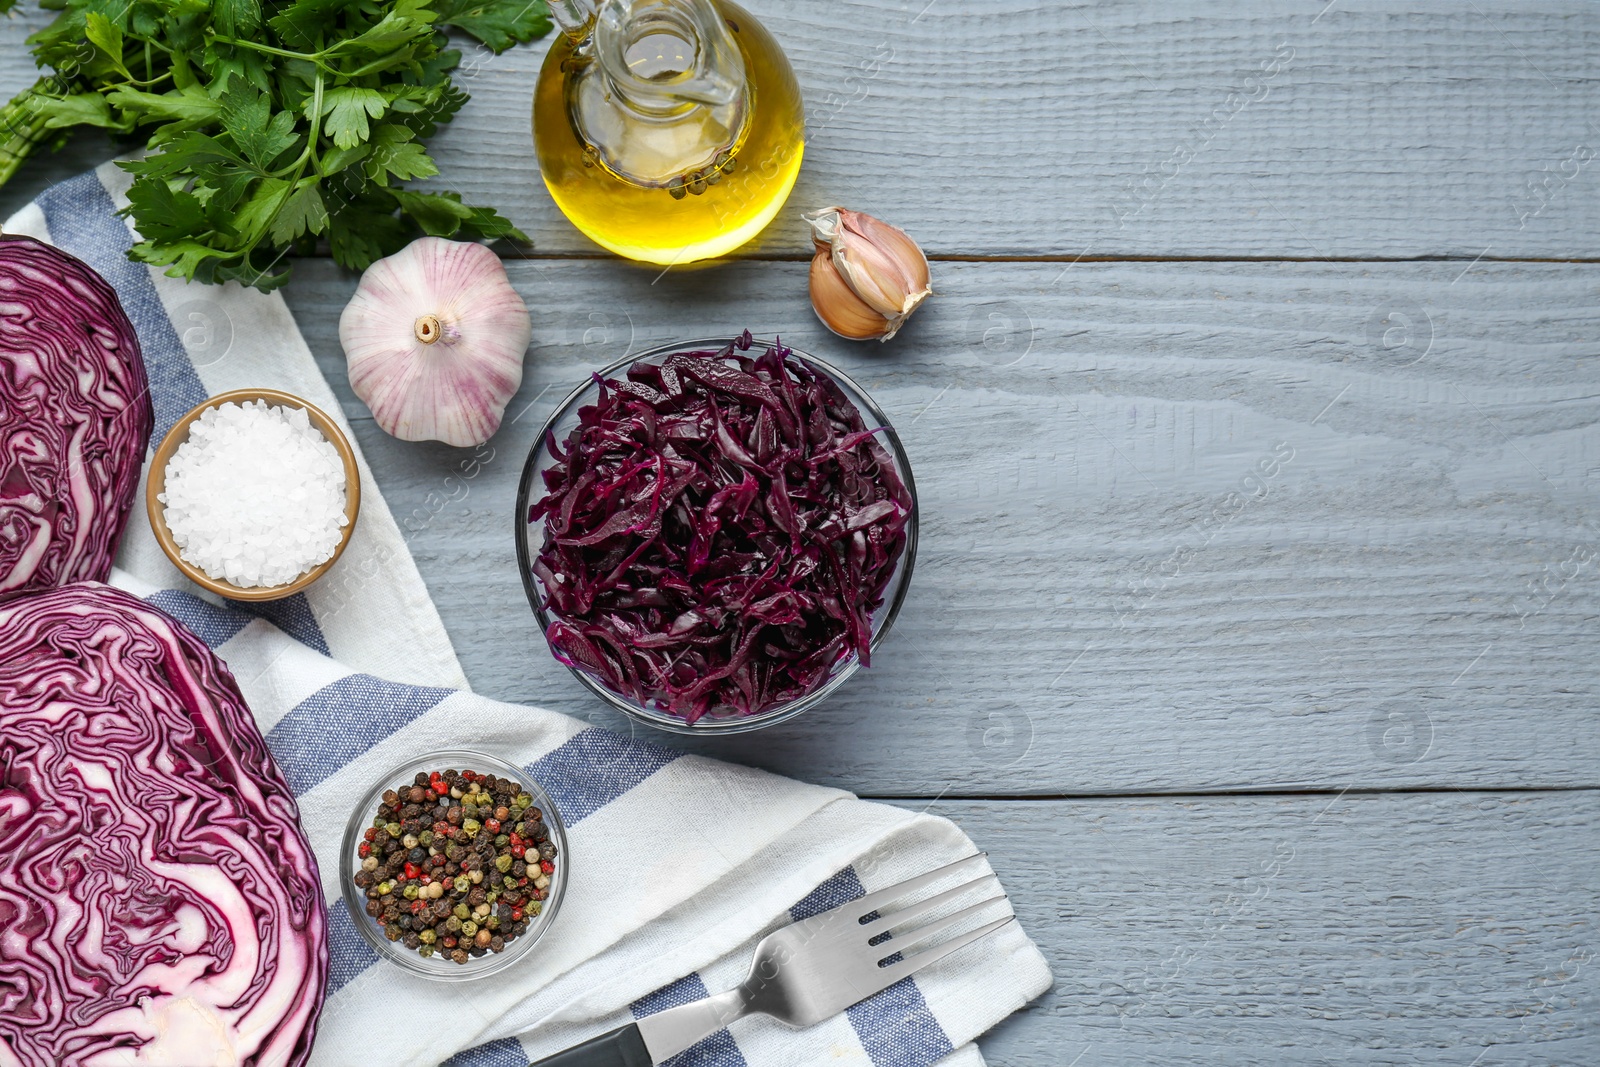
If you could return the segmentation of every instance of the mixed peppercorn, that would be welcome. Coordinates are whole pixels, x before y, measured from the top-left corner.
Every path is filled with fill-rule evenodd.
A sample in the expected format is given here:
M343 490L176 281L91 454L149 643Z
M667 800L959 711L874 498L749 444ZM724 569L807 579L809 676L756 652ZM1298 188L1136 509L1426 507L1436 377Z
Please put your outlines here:
M540 914L554 875L557 852L541 812L516 781L471 771L418 772L411 785L386 791L358 850L360 864L353 881L366 893L366 912L376 920L388 941L401 943L426 958L438 953L460 965L489 952L502 952Z

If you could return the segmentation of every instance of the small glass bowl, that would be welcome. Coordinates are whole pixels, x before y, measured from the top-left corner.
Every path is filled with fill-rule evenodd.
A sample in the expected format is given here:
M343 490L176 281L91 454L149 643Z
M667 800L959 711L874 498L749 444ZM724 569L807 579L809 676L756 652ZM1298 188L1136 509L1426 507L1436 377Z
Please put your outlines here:
M676 342L620 359L591 376L571 392L554 411L534 441L523 471L516 502L515 538L523 585L542 632L547 634L554 617L544 606L543 585L533 572L532 564L542 547L543 524L526 521L530 505L544 493L543 473L555 463L546 445L553 438L563 442L578 424L578 410L597 401L599 390L597 379L615 378L635 363L659 363L675 353L725 349L730 339L721 337ZM920 509L908 457L885 413L858 384L837 368L816 357L791 347L792 355L834 383L841 393L857 407L867 428L883 430L879 435L910 497L913 506L906 525L906 543L884 592L882 605L873 613L871 649L876 650L888 633L905 599L916 555ZM573 666L568 668L580 683L618 711L641 723L670 732L695 735L744 733L784 722L822 701L843 684L861 665L853 652L838 662L824 683L804 695L754 715L709 712L693 724L615 692L589 674ZM756 337L750 352L772 348L776 341Z
M564 895L570 854L563 821L550 795L523 770L499 758L484 753L467 750L445 750L418 755L383 774L351 814L343 839L340 860L340 881L343 898L356 929L378 955L414 975L445 982L467 981L498 973L525 957L554 921ZM366 893L352 881L361 864L358 852L366 828L371 825L385 789L411 787L416 773L450 769L469 770L514 780L533 797L533 806L540 809L557 853L549 891L540 914L529 923L528 931L509 943L504 951L471 958L464 964L457 964L438 953L427 959L398 942L388 942L374 918L365 913Z

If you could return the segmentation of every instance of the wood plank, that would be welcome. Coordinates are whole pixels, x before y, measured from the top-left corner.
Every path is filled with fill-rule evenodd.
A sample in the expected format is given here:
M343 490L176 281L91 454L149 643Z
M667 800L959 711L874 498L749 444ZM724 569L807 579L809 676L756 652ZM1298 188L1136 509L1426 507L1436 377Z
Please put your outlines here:
M1060 4L1044 0L1007 0L975 6L944 0L855 0L821 6L749 0L790 54L806 95L810 145L791 208L750 251L770 255L808 252L799 210L839 201L877 213L908 229L935 254L1355 257L1587 257L1600 239L1593 58L1600 50L1600 10L1577 0L1548 0L1511 9L1431 2L1402 12L1378 0L1285 6L1261 0L1235 4ZM594 250L557 213L537 176L531 148L528 101L545 46L538 44L497 57L469 54L463 79L475 100L435 141L444 183L509 214L545 252ZM21 40L42 16L33 5L0 25L0 92L11 94L36 76ZM0 196L0 211L10 213L61 170L31 163Z
M1488 1067L1535 1064L1591 1065L1600 1061L1600 974L1595 917L1600 911L1600 799L1592 792L1497 794L1444 793L1297 797L938 803L929 810L955 819L989 855L1026 929L1050 959L1057 980L1050 993L979 1042L990 1063L1007 1067L1106 1067L1128 1064L1268 1066L1418 1064Z
M1108 265L938 264L935 298L890 345L853 345L829 336L811 315L801 263L757 263L663 276L613 261L529 261L510 265L535 321L525 380L489 457L386 438L347 391L335 324L354 281L324 263L304 263L287 297L356 429L476 688L495 697L547 705L623 728L549 658L522 596L510 532L516 479L541 422L571 386L629 349L752 326L847 367L887 410L911 453L921 499L923 542L907 607L876 662L815 711L755 736L688 746L811 780L882 795L1062 794L1362 787L1596 785L1600 667L1592 653L1600 596L1593 500L1600 455L1600 266L1441 263Z

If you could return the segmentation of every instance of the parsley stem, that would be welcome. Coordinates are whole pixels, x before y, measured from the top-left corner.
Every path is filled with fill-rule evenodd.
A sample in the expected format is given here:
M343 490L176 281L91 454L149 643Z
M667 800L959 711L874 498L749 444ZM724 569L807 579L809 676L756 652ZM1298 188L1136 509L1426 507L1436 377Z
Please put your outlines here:
M307 158L315 158L317 145L320 135L320 126L323 115L324 81L320 72L315 79L313 95L313 106L307 148ZM298 180L298 172L295 179Z
M409 55L411 51L410 45L392 50L352 71L340 71L343 76L351 78L362 77L366 75L387 69L393 65L396 57Z
M324 85L323 74L319 71L314 82L310 130L306 146L294 162L270 173L272 177L281 177L291 170L295 170L295 178L290 181L298 181L307 160L316 158L316 148L320 133Z
M304 172L305 166L313 151L320 135L320 128L324 87L323 76L320 70L316 77L313 90L313 105L307 146L295 166L294 176L289 179L286 191L253 241L239 253L247 264L252 252L268 234L284 207L297 193L297 186ZM284 252L288 252L291 242L285 242ZM256 282L265 271L257 273Z
M54 87L54 76L40 79L32 88L26 89L0 108L0 186L9 180L23 163L49 136L40 97Z
M168 71L147 80L130 77L124 82L113 84L111 88L119 88L123 86L135 87L143 89L158 85L173 77L172 71Z
M212 34L212 40L219 42L286 58L304 60L314 62L319 61L323 53L305 53L288 50L248 40L234 38L220 34Z
M324 62L324 58L331 49L326 49L313 53L296 52L252 41L230 37L219 34L213 34L211 40L255 51L285 58L304 61L313 64L319 71L337 76L341 73L337 69Z

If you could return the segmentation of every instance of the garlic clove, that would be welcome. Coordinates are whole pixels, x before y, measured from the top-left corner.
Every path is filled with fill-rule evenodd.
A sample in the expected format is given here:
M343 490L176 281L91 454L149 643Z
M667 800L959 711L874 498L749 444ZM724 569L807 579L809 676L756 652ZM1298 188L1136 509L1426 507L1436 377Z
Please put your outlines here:
M928 261L918 245L905 232L871 216L838 207L831 207L803 216L811 226L819 257L826 253L836 282L820 271L817 257L812 261L811 282L813 304L823 322L843 337L891 339L913 311L932 293ZM861 308L879 319L870 331ZM847 300L837 292L841 284L854 300ZM848 329L840 330L831 319L844 323Z
M844 237L833 244L833 255L835 262L859 296L887 318L903 314L927 295L929 278L926 260L918 246L901 230L868 216L852 212L841 212L841 227Z
M810 267L810 293L813 306L820 320L833 332L848 339L861 340L883 337L886 326L885 318L854 293L839 273L826 247L819 247Z
M498 430L506 406L521 383L523 357L532 333L526 307L510 284L499 258L482 245L426 236L368 267L340 320L340 338L346 354L352 390L369 406L380 428L403 441L438 440L461 448L483 443Z

